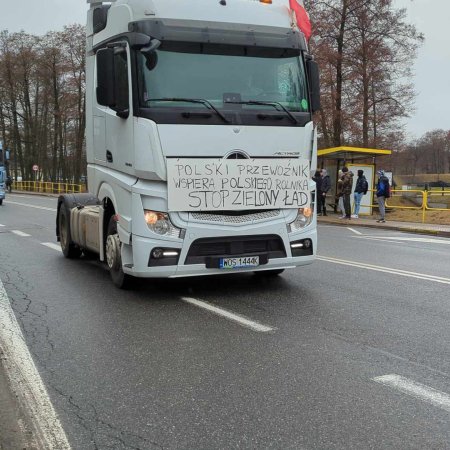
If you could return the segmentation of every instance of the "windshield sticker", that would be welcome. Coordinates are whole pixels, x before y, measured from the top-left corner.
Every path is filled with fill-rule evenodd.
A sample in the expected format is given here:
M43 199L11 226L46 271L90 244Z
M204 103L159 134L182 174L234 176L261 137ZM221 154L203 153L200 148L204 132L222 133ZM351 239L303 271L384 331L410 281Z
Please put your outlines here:
M308 110L308 101L306 99L302 99L301 104L302 109L306 111Z

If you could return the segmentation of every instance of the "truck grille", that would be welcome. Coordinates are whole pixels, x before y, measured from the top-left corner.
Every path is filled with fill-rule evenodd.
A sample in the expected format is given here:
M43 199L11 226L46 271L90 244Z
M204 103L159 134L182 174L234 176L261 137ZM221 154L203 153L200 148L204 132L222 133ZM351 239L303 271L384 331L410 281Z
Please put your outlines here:
M205 212L199 213L191 213L191 217L196 221L203 222L209 222L224 223L237 224L250 223L255 221L264 220L280 216L281 210L267 210L269 211L251 212L245 212L241 214L231 214L228 212L224 212L223 214L217 213L209 213Z
M222 237L216 238L204 238L194 241L191 246L185 261L185 265L194 264L206 264L206 257L231 256L247 256L261 254L267 254L269 259L280 258L286 257L286 253L282 239L278 236L274 235L261 235L257 236Z

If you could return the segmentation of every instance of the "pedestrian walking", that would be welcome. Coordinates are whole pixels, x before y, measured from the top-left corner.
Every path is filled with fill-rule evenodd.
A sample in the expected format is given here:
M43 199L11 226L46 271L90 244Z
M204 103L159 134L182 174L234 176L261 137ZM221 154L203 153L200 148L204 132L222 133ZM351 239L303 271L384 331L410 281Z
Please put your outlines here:
M344 166L342 170L343 174L342 178L343 184L343 197L344 201L345 219L351 220L351 196L353 184L353 172L349 171L348 167Z
M321 171L317 170L312 178L315 182L316 184L316 188L315 201L317 205L317 211L318 215L321 215L321 209L320 209L322 193L322 182Z
M322 169L321 174L322 180L321 184L321 188L322 194L319 199L319 205L318 210L323 213L323 216L327 216L326 205L326 198L327 194L331 188L331 184L329 174L328 176L327 171L326 169Z
M390 187L388 178L385 176L385 172L383 170L379 170L377 173L379 177L376 187L376 194L379 207L380 218L376 221L379 223L385 223L385 205L386 199L390 197Z
M359 218L359 214L362 197L367 194L368 188L368 183L366 178L364 175L364 171L360 169L357 173L358 177L356 183L354 194L354 214L350 217L355 218Z
M343 199L343 179L342 181L343 174L342 170L338 170L338 176L336 188L336 195L335 199L337 204L338 204L338 210L339 210L341 214L340 218L345 218L345 213Z

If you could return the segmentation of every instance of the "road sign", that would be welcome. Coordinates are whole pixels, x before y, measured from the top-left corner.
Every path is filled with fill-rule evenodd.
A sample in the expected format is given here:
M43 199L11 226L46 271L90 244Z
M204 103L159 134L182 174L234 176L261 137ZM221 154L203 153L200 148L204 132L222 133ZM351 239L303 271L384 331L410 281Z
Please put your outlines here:
M33 165L32 170L36 172L39 170L39 169L38 165Z

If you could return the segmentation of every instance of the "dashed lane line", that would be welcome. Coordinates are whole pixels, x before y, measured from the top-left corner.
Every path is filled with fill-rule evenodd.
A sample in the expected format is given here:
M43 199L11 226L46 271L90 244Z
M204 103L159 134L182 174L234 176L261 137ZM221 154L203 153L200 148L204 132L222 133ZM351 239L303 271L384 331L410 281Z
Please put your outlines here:
M447 411L450 412L450 395L430 387L404 377L395 374L391 374L372 378L372 380L376 382L390 387L408 395L415 397Z
M38 442L38 448L53 450L70 450L70 445L41 378L26 345L24 336L11 307L10 302L1 280L0 281L0 342L4 358L4 366L12 387L19 397L21 403L26 409L32 423L35 433L35 437Z
M61 246L59 244L48 242L44 243L41 243L41 245L42 245L57 251L62 252Z
M8 201L8 204L23 206L38 209L55 212L58 210L56 208L52 208L48 207L34 205L25 203L10 201Z
M23 232L19 230L11 230L11 234L12 233L18 236L25 237L29 237L32 235Z
M257 332L265 333L270 332L275 330L275 328L265 325L229 311L215 306L209 303L192 298L186 297L182 297L181 300L192 305L206 310L212 313L225 318L238 324L245 327Z
M344 265L358 268L363 269L370 270L396 275L414 278L424 280L445 284L450 284L450 278L441 277L437 276L408 271L392 268L385 267L368 264L361 262L351 261L328 257L322 256L317 256L317 259L323 261L335 264Z

